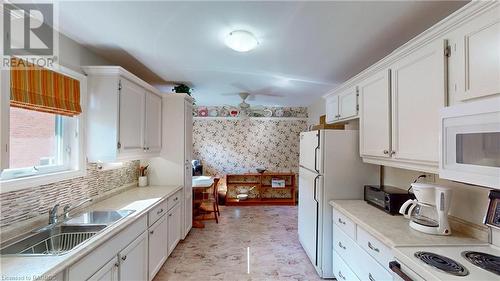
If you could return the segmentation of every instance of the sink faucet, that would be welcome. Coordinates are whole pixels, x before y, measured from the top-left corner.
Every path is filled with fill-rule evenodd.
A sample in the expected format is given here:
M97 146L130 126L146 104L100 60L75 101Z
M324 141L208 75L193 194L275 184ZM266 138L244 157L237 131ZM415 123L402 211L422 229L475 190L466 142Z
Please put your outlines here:
M68 219L69 217L69 212L79 207L88 202L90 202L93 200L90 198L85 200L84 200L78 203L74 206L73 206L70 204L65 205L63 209L63 215L64 219Z
M49 224L56 224L58 220L58 209L59 205L58 203L52 207L49 211Z

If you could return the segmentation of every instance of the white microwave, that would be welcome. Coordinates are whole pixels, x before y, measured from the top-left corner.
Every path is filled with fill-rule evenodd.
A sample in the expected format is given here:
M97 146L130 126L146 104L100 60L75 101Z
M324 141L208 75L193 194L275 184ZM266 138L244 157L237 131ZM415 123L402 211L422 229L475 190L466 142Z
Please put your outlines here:
M500 97L494 97L483 100L456 105L445 108L441 110L440 129L440 145L439 174L440 178L493 188L500 189Z

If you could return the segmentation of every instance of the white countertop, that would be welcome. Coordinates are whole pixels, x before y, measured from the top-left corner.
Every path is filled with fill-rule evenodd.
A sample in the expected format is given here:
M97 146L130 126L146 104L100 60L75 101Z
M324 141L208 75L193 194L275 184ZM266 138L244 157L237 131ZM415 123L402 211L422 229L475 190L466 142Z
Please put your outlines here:
M409 225L409 221L402 216L393 216L382 211L370 205L362 200L333 200L328 203L358 225L385 244L390 247L409 246L442 246L465 245L487 245L487 243L464 235L453 231L451 236L442 236L426 234L412 229Z
M133 188L99 202L81 210L82 212L92 210L135 210L132 214L109 226L101 232L78 246L78 247L66 254L58 256L0 256L0 276L1 280L36 280L37 278L41 280L47 280L78 260L89 253L108 239L112 237L132 223L147 212L161 201L182 188L182 186L152 186L148 187Z

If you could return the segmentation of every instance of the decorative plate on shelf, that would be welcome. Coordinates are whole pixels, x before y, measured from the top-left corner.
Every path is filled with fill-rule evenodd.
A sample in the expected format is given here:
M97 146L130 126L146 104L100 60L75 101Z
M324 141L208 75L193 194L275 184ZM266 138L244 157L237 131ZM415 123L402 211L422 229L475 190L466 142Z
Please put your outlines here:
M218 110L215 108L211 109L208 111L208 116L213 117L217 117L219 114Z
M278 117L283 117L284 113L282 109L277 109L274 113L275 116Z
M198 110L198 116L203 117L207 117L208 115L208 109L205 107L200 107Z
M229 116L229 112L228 108L224 106L225 107L222 107L219 111L219 116L221 117L225 117Z
M234 108L229 111L231 117L238 117L240 112L239 111L238 109Z

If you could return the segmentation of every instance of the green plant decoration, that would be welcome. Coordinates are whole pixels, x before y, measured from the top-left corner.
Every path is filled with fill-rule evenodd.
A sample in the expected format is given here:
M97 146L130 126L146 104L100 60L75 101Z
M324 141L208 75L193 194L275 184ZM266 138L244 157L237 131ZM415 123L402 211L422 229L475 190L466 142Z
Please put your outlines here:
M184 84L179 84L181 85L178 85L173 88L173 92L178 93L185 93L191 96L191 88L188 86Z

